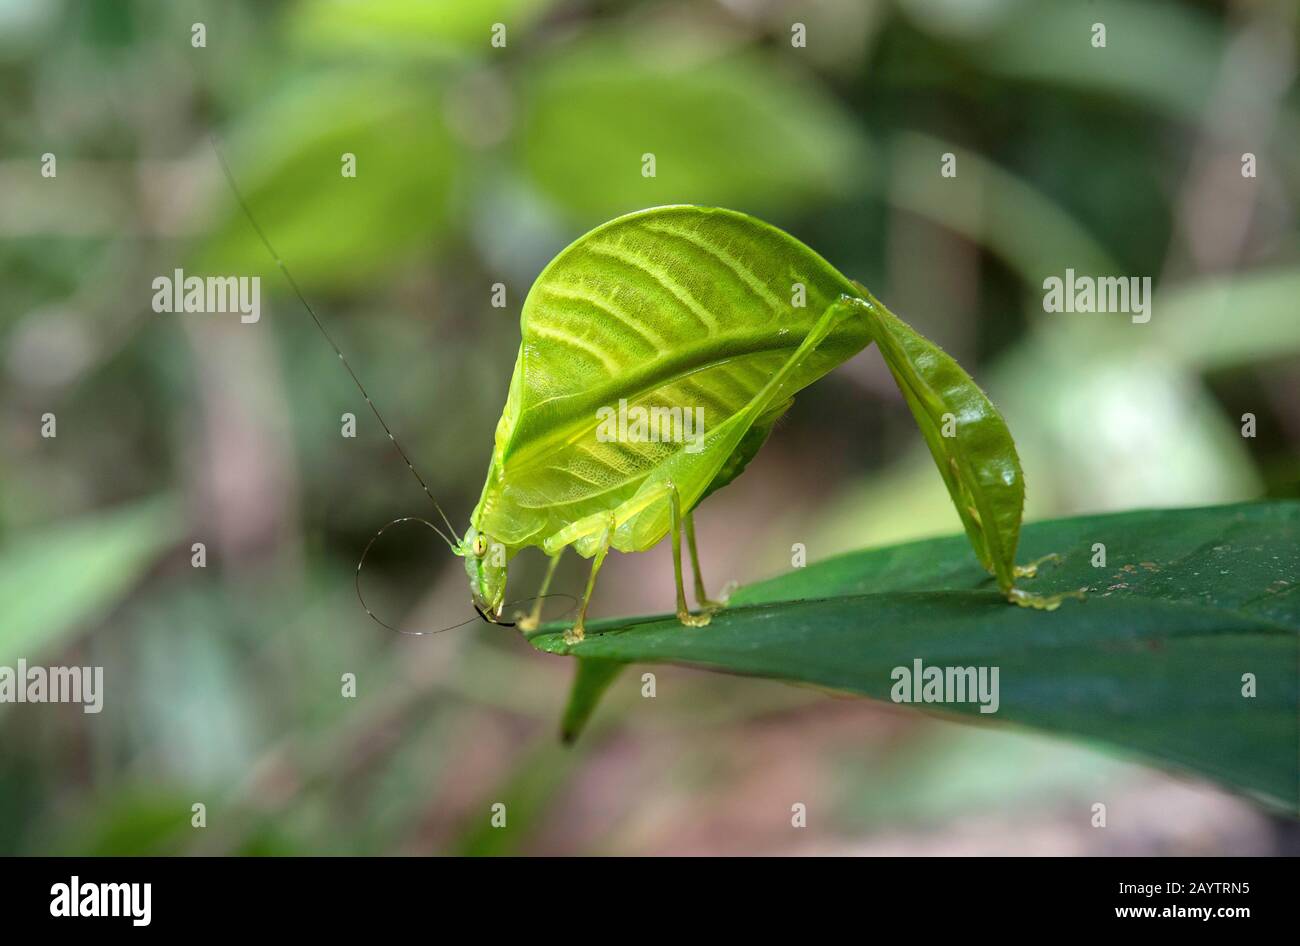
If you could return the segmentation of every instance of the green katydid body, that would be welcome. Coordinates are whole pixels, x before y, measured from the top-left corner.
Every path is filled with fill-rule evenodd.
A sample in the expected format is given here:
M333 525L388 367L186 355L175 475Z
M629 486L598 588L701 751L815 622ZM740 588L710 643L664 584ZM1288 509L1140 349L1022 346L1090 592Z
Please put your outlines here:
M1013 558L1023 502L1023 480L1009 433L995 409L955 362L891 315L865 291L796 239L750 216L727 210L676 205L633 213L597 227L562 251L541 273L523 304L520 348L503 415L498 423L487 480L462 545L475 602L484 612L501 612L508 561L522 548L537 546L555 559L568 545L595 561L587 598L606 550L645 551L672 532L677 569L678 613L685 623L707 623L686 613L680 574L680 529L684 523L694 552L690 514L699 501L740 474L800 391L876 340L925 435L975 548L1010 599L1043 605L1013 587ZM653 421L611 434L610 415L616 410ZM683 418L702 418L704 431L690 431ZM580 640L586 599L573 635ZM696 596L703 593L696 562Z

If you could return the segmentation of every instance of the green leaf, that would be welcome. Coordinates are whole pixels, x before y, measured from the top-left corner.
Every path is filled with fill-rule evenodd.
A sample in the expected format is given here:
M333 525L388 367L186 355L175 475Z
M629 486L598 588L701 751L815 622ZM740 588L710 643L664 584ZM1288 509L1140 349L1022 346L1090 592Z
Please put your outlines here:
M600 699L623 668L624 664L616 660L578 659L575 677L561 724L561 738L565 743L574 741L584 728Z
M987 248L1016 270L1029 286L1040 286L1044 274L1061 272L1068 266L1090 274L1120 273L1120 267L1111 254L1071 213L1049 194L980 153L964 149L950 141L910 131L897 133L890 142L891 182L883 196L896 206L930 219ZM959 190L933 187L933 155L952 153L967 185Z
M423 3L406 0L305 0L292 10L288 20L289 33L305 46L329 50L348 49L383 57L403 53L418 57L440 58L456 52L486 54L499 51L490 46L493 24L506 24L508 45L523 38L527 29L547 5L547 0L477 0L473 3Z
M836 102L797 70L748 53L709 60L668 35L649 42L643 35L629 42L596 36L534 65L523 88L525 120L517 142L518 157L533 183L549 198L580 221L597 221L655 204L686 203L741 207L756 212L801 206L810 200L858 192L871 167L866 142ZM645 154L654 154L655 176L642 174Z
M1214 90L1213 85L1224 47L1209 15L1189 7L1136 0L1109 7L1104 17L1087 4L1021 4L1009 13L1007 23L989 31L987 39L971 49L976 62L992 73L1016 80L1109 96L1121 103L1144 107L1177 119L1199 123L1204 106ZM1105 46L1101 47L1093 24L1104 20ZM1152 56L1151 49L1160 49L1164 55Z
M1025 526L1021 541L1025 555L1060 555L1031 582L1038 591L1057 592L1085 586L1088 596L1048 613L1007 606L958 536L852 553L739 590L707 628L684 628L670 617L591 622L584 643L567 646L558 627L546 626L529 639L540 651L627 662L673 662L889 700L897 667L999 667L1000 703L997 713L983 714L974 703L931 704L930 708L981 723L1006 721L1109 745L1213 779L1276 805L1298 810L1296 666L1300 611L1300 502L1287 501L1070 518ZM1254 675L1256 695L1243 696L1245 674ZM1105 546L1105 566L1093 567L1098 544Z
M1205 372L1265 361L1294 357L1300 350L1300 320L1294 317L1295 300L1300 294L1300 270L1289 268L1267 268L1224 276L1215 276L1184 284L1156 299L1161 316L1154 324L1160 351L1181 363Z
M20 656L30 660L63 643L68 635L113 605L133 584L166 546L176 540L180 521L174 506L166 501L152 500L111 512L10 537L0 549L0 601L4 602L4 620L0 624L0 665L12 665Z
M452 214L452 189L459 163L456 148L444 123L438 91L395 74L371 70L338 70L304 77L239 124L224 144L235 177L252 212L274 247L300 282L333 287L361 284L423 249L442 232ZM223 187L227 202L214 230L186 266L196 273L273 273L276 267L235 202ZM356 155L356 177L343 176L343 154Z
M50 819L47 832L43 832L27 844L32 853L65 856L119 857L174 856L187 853L212 854L214 841L218 852L238 856L290 856L303 851L277 822L256 811L244 810L222 803L207 803L207 817L224 826L239 825L229 836L210 836L192 826L193 808L196 798L209 798L218 793L207 786L181 791L165 786L122 783L111 793L95 793L79 808Z

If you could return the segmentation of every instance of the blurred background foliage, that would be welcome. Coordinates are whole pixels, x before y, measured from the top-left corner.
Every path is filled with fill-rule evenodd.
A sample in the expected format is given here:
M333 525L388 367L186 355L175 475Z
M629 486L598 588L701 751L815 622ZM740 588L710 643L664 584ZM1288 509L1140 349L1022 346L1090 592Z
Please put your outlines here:
M639 671L622 677L581 743L565 749L554 738L571 667L481 623L437 637L400 638L370 624L352 596L358 552L382 522L429 511L423 497L229 198L208 138L216 132L255 213L460 529L477 498L517 348L519 304L542 264L578 234L613 215L664 202L700 202L751 211L798 235L959 358L1006 413L1026 466L1030 516L1300 494L1300 253L1296 224L1300 155L1294 3L982 0L631 2L572 0L211 2L0 0L0 660L105 666L106 709L0 704L0 851L25 853L1268 852L1296 848L1296 830L1212 788L1019 731L987 731L771 683L659 668L656 699L642 699ZM704 505L699 521L708 578L749 580L788 569L794 541L815 557L959 527L905 407L873 350L805 393L747 475ZM468 616L464 572L423 528L385 534L363 576L375 608L412 628L440 627ZM151 280L180 266L190 273L264 274L263 319L153 313ZM1042 280L1065 271L1153 277L1153 319L1042 312ZM607 565L593 614L660 612L672 601L668 556L663 548ZM542 563L524 554L511 577L530 590ZM1093 801L1111 805L1112 831L1088 827ZM557 587L576 592L583 572L570 560ZM793 802L809 806L808 829L789 827ZM489 806L507 803L508 827L489 828ZM343 411L360 419L355 441L339 436ZM207 569L190 567L193 541L208 544ZM341 698L341 674L357 674L358 697ZM57 414L57 439L39 436L44 412ZM490 306L492 283L508 286L507 308ZM1244 412L1259 418L1255 440L1239 435ZM193 803L207 805L207 828L190 828ZM342 153L357 155L356 179L340 176ZM1091 47L1092 23L1106 24L1107 48ZM57 155L57 178L40 177L44 153ZM1242 153L1256 155L1258 177L1242 178ZM507 24L506 48L489 45L495 22ZM207 48L190 46L194 22L206 25ZM939 175L945 152L956 155L957 178ZM656 154L657 177L641 176L643 153ZM791 47L794 22L806 26L807 48Z

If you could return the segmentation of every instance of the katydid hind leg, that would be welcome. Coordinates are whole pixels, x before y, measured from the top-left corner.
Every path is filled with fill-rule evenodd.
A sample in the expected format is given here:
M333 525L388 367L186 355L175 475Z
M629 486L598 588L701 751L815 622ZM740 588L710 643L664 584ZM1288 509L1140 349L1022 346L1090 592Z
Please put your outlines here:
M1023 566L1015 565L1014 556L1019 537L1024 501L1023 475L1010 430L994 405L956 361L889 311L860 283L861 298L846 300L859 312L922 431L978 559L995 576L1004 598L1018 606L1053 611L1067 598L1083 598L1081 591L1046 594L1031 592L1015 586L1016 579L1035 577L1039 565L1054 558L1050 555ZM959 417L962 422L949 433L943 426Z
M682 571L681 541L682 519L680 496L676 486L671 481L665 485L668 491L671 508L671 532L672 552L675 582L677 617L680 623L689 627L702 627L710 622L712 613L706 610L699 614L691 614L686 601Z
M692 564L696 602L701 609L708 612L715 612L727 606L725 600L716 601L709 598L705 588L696 540L692 510L686 513L684 517L684 524L688 547Z

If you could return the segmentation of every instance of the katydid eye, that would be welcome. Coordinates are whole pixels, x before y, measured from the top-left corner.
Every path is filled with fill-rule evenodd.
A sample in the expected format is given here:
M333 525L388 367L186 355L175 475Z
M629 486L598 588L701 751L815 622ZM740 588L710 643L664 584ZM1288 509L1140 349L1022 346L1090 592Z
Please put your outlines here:
M473 552L478 557L484 556L487 550L487 540L485 536L481 534L475 537L473 545Z

